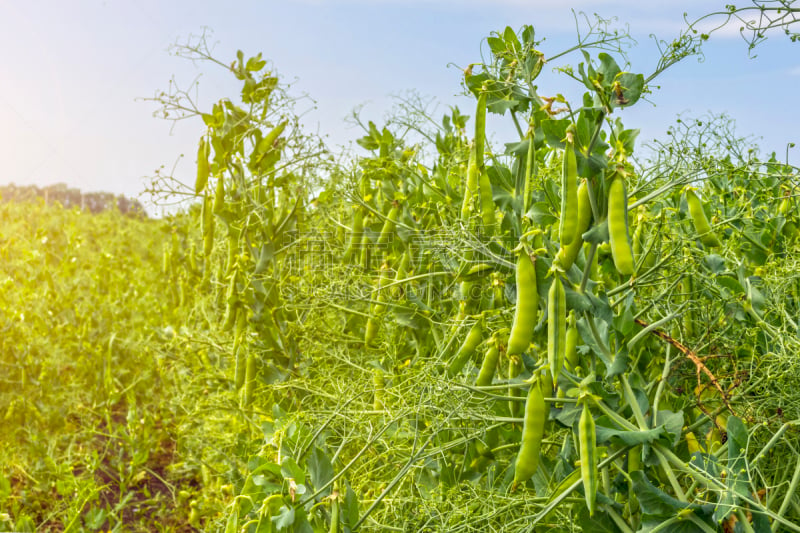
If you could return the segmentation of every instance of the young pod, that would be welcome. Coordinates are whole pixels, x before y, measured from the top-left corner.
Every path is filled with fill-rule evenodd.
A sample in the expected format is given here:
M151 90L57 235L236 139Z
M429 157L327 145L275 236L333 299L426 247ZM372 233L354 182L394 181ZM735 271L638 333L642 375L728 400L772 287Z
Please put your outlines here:
M246 408L251 405L256 381L256 356L252 353L248 353L246 357L246 361L245 380L242 401L242 407Z
M383 226L377 242L378 246L384 246L388 244L390 238L393 234L400 214L400 208L398 204L394 203L388 214Z
M577 166L572 129L568 129L565 149L563 157L562 172L561 209L559 227L560 243L562 248L566 247L579 237L577 233L579 220L578 213Z
M534 329L538 320L538 289L534 264L527 252L523 250L518 259L516 271L517 295L517 303L508 345L508 355L520 354L527 349L531 341Z
M522 369L522 359L517 355L510 355L509 357L508 376L510 385L514 379L518 377ZM519 410L519 402L515 400L509 400L508 404L510 416L514 417L518 416ZM519 389L513 386L509 386L508 391L508 397L519 397Z
M206 187L210 172L208 159L210 151L209 150L209 146L206 142L205 137L201 137L199 143L197 155L197 171L195 187L195 193L200 194Z
M478 169L482 172L484 165L485 135L486 119L486 93L481 92L478 97L476 110L474 138L475 158L475 163Z
M598 481L596 437L596 431L594 419L588 405L588 401L584 401L583 408L579 422L579 441L581 468L581 476L583 483L586 503L590 513L590 516L594 514L596 507L596 497Z
M483 330L481 322L477 321L470 330L461 346L447 368L447 376L451 378L458 374L462 370L466 363L473 354L482 340L483 334Z
M374 392L373 409L377 411L384 409L385 378L382 370L376 369L373 374Z
M577 257L584 242L581 236L588 230L592 219L592 213L587 182L584 178L577 190L577 221L576 238L569 245L561 247L556 257L559 266L566 272L571 268Z
M712 231L710 224L706 216L701 202L695 193L691 188L687 188L685 192L687 204L692 221L699 238L703 245L710 247L720 247L721 243L716 235Z
M360 206L355 208L353 219L352 228L348 245L343 258L345 262L349 262L354 257L355 253L361 245L364 228L364 213Z
M630 276L634 271L634 263L633 254L629 237L627 207L627 201L623 176L618 172L614 172L608 191L608 229L613 261L617 270L621 275Z
M493 196L491 181L488 174L485 169L480 172L479 184L481 204L482 228L482 234L485 238L490 239L494 233L495 226L496 222L495 217L495 206Z
M578 338L577 322L574 309L569 311L568 322L565 341L565 360L568 371L574 372L580 365L580 360L577 352Z
M548 316L548 360L550 368L550 373L555 384L557 382L560 372L564 365L566 350L566 329L567 315L565 290L559 277L557 275L553 280L548 295L548 306L547 310Z
M367 323L365 329L365 337L364 341L366 346L372 346L377 336L379 328L379 324L376 318L372 316L368 318Z
M491 384L495 373L500 351L497 345L497 340L494 336L488 343L488 346L482 362L480 370L476 380L476 386L486 386Z
M394 280L395 285L392 285L391 290L391 296L394 298L400 298L403 293L403 286L399 282L404 281L408 273L408 268L410 264L410 254L406 250L401 256L400 260L397 267Z
M224 208L225 204L225 195L224 178L222 173L217 174L217 182L215 192L213 208L213 213L217 214L221 212Z
M541 442L544 434L546 419L546 406L538 378L530 386L526 401L521 443L515 464L513 487L525 482L535 473L538 467Z
M480 170L477 163L477 157L474 143L469 152L469 157L467 169L464 196L461 211L461 219L465 224L469 222L473 212L476 198L479 192L479 188Z

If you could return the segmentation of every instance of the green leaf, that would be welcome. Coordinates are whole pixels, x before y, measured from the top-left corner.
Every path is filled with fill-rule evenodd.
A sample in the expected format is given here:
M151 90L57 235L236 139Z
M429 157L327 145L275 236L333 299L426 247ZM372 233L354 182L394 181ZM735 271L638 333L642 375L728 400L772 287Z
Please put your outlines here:
M578 312L590 311L593 307L591 299L584 293L573 290L569 284L565 284L564 289L565 287L566 303L568 308L573 309Z
M334 475L334 469L329 457L321 450L318 447L314 446L311 451L306 464L311 481L314 487L318 490L332 479ZM330 493L330 487L327 492Z
M603 85L610 85L613 80L620 74L620 69L614 58L606 53L602 52L598 54L598 58L600 61L600 65L596 73L603 75Z
M643 471L639 470L630 474L634 484L634 490L638 498L643 513L654 516L667 517L671 517L678 513L680 510L693 507L689 504L681 501L669 495L652 485L645 475Z
M301 468L297 464L293 458L287 456L282 459L281 466L281 472L285 480L286 479L293 479L296 483L301 484L305 482L306 472Z
M487 37L487 44L489 45L490 49L494 55L499 56L506 51L506 47L505 42L501 38L493 36Z
M597 444L603 443L622 444L629 446L634 446L646 443L651 443L658 439L663 435L665 430L663 425L644 431L639 431L617 430L600 424L612 422L606 417L602 417L597 420L596 424Z
M657 422L665 428L665 435L666 439L663 439L665 444L673 448L677 445L680 439L684 422L684 415L683 411L674 412L669 410L659 410L658 413Z
M611 100L617 107L627 107L633 105L639 100L644 88L644 78L642 74L635 74L626 72L618 75L615 81L618 85L615 84Z
M707 254L703 259L704 264L708 267L711 272L715 274L722 274L725 270L725 259L715 254Z
M568 119L546 119L541 122L541 127L547 144L554 148L559 148L563 149L565 146L566 129L570 125L571 121Z
M684 511L680 516L667 518L659 516L655 517L647 514L643 515L641 527L639 531L644 532L657 529L659 533L696 533L704 531L698 525L695 521L690 518L690 514L696 520L701 520L707 525L708 529L712 531L716 529L714 525L709 523L708 519L698 516L702 512L699 510Z
M289 528L290 526L294 524L295 518L295 511L294 507L288 506L282 506L277 516L273 517L272 520L277 528L280 530Z
M515 32L511 26L507 26L503 33L503 38L507 46L507 49L512 52L517 53L521 51L521 43L517 37Z
M620 348L613 358L610 365L606 363L606 372L605 377L609 379L624 373L628 370L629 356L626 344L617 342Z
M83 516L86 527L91 530L95 530L100 529L103 525L105 521L106 517L106 513L104 509L95 507L93 507Z
M344 524L352 527L359 519L359 504L357 496L348 483L342 508L342 513Z
M734 278L729 275L721 275L714 278L715 282L722 287L728 290L734 295L740 295L745 293L745 291L741 284Z
M590 516L588 508L584 504L581 509L577 519L578 524L584 532L601 533L618 533L621 531L612 518L607 513L600 510L595 511L594 515Z
M729 488L738 495L742 497L749 497L750 492L749 487L749 473L747 469L746 453L748 438L747 429L742 420L735 416L730 416L727 420L726 428L728 439L727 438L728 450L728 466L729 475L727 480Z
M620 314L615 316L613 322L614 328L624 336L628 335L633 331L636 326L631 308L631 306L626 304Z
M507 110L516 110L521 107L523 107L528 104L521 100L508 97L503 98L496 98L491 100L487 98L487 111L497 114L504 115Z
M557 218L550 212L550 208L548 204L544 202L538 202L531 206L526 216L529 217L534 224L540 226L547 226L557 221Z
M607 220L602 221L604 222L595 225L582 235L583 240L590 243L598 244L598 245L609 240L609 237Z
M577 327L580 335L584 342L603 362L607 367L611 367L611 361L606 353L597 342L586 319L583 317L577 321ZM602 342L608 347L608 334L607 327L604 322L596 323L599 337Z

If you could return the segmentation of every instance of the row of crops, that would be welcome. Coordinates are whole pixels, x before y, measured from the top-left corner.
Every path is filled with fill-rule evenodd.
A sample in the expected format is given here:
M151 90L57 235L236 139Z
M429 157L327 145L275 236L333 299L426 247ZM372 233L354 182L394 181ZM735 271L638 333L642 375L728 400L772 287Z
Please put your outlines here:
M412 110L380 127L369 121L357 143L369 154L354 160L335 160L318 140L302 132L290 97L262 58L239 55L229 68L243 88L237 100L221 99L203 114L195 183L182 191L193 199L188 209L163 221L153 262L129 316L114 319L129 332L107 336L94 362L107 414L122 395L129 414L143 395L173 415L162 422L171 440L150 437L158 450L176 446L170 467L156 471L189 529L236 531L749 531L800 530L797 348L799 311L797 169L772 157L762 159L719 117L679 122L642 158L636 130L623 125L624 109L638 103L654 76L627 72L608 51L611 35L600 46L584 45L577 68L563 71L586 90L580 102L541 95L535 83L547 59L561 55L541 48L530 26L489 36L490 59L464 71L464 87L475 99L469 115L456 108L436 120ZM131 342L130 327L143 336L136 359L154 364L121 393L111 357ZM87 505L74 512L73 527L125 528L125 515L91 494ZM487 138L487 116L511 120L519 136L500 145ZM167 116L182 113L187 92L160 97ZM670 60L679 61L697 43L677 42ZM9 483L4 500L25 509L14 484ZM183 51L200 59L208 56L202 42ZM138 291L124 273L118 290ZM175 191L176 181L164 177L159 190ZM108 415L108 429L123 423Z

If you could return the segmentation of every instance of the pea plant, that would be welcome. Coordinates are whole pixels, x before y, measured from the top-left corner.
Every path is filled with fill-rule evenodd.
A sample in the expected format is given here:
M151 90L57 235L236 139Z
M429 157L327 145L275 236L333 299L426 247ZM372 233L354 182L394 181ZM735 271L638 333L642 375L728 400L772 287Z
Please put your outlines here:
M214 369L224 398L237 397L239 443L229 475L234 495L224 522L226 531L520 531L581 529L587 531L736 531L799 530L798 403L786 400L799 385L790 365L797 348L798 283L791 257L797 248L796 169L774 157L762 162L721 118L682 120L641 159L637 131L623 125L624 109L638 104L669 65L696 53L706 36L684 35L670 45L652 74L634 73L625 62L626 35L609 31L601 21L567 51L550 53L530 25L489 35L487 59L464 68L464 89L476 99L474 117L454 108L438 122L406 117L382 128L368 121L358 144L370 154L350 164L329 165L282 107L288 101L260 55L225 65L242 83L241 105L222 99L202 117L206 127L198 146L196 183L187 192L198 199L193 250L203 250L197 283L214 291L213 304L202 309L227 348ZM577 103L538 85L542 70L551 65L584 92ZM510 119L518 135L497 150L486 136L489 117ZM313 264L296 258L313 234L326 236ZM164 101L169 113L179 109L180 94ZM577 56L578 66L560 65L559 60ZM211 58L197 46L189 51Z

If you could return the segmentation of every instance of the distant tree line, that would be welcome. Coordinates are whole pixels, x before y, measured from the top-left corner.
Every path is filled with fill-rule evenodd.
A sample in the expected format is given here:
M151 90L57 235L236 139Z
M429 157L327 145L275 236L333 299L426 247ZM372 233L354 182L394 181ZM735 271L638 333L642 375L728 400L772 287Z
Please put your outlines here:
M83 192L77 188L71 188L62 182L44 187L38 187L34 185L18 186L12 183L8 185L0 185L0 199L7 202L12 201L18 202L31 201L42 197L47 205L57 202L67 209L77 207L82 210L97 213L107 210L118 209L121 213L145 217L147 216L145 209L138 200L121 195L117 195L107 192Z

